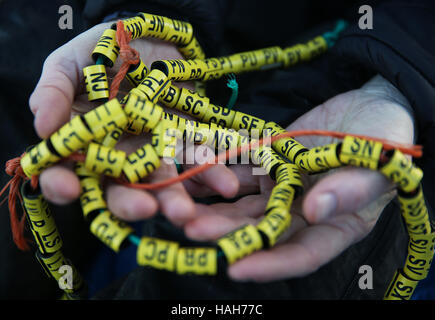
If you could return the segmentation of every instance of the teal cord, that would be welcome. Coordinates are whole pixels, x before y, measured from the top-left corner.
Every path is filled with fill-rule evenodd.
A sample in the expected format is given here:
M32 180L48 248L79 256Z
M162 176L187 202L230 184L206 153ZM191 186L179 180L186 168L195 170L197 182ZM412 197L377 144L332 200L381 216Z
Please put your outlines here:
M227 105L227 109L231 110L233 108L236 101L238 97L238 84L234 73L230 73L232 74L227 75L227 87L229 87L232 91L231 96L229 100Z
M348 26L348 24L345 20L339 19L336 24L335 29L331 31L325 32L322 36L325 40L329 48L335 45L335 41L336 42L338 38L340 33Z
M139 246L140 242L140 238L134 234L132 234L128 236L128 238L130 241L132 243L137 246Z
M104 63L104 57L101 55L99 55L96 61L96 65L103 65Z

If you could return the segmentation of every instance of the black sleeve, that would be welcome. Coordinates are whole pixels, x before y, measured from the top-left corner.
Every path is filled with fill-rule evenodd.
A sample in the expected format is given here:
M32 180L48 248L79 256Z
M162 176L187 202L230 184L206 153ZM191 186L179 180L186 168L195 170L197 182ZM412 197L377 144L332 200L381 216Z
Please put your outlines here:
M224 17L228 6L226 1L177 0L156 0L136 1L114 0L103 0L99 1L91 0L87 0L84 7L83 13L83 17L88 27L101 22L107 16L117 12L121 17L123 13L144 12L164 16L175 19L186 21L192 24L195 35L202 46L207 56L214 56L222 37Z
M424 146L424 156L420 159L416 159L416 163L424 170L424 177L423 182L426 198L433 208L435 205L435 200L430 195L435 193L435 144L432 139L435 135L435 39L435 2L427 1L390 1L373 8L373 29L360 29L356 21L347 29L331 52L341 59L358 63L368 69L380 74L398 88L411 104L414 112L418 139L417 143Z

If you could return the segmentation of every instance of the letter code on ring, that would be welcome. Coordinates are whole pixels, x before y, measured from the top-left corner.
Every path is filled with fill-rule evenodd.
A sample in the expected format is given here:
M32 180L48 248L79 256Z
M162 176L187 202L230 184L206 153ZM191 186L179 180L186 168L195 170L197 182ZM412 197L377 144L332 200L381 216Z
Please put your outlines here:
M297 166L294 164L288 163L284 163L286 164L281 164L277 169L275 173L276 177L276 184L280 184L284 182L295 187L303 187L303 183Z
M124 151L118 150L100 145L95 143L91 143L88 148L88 151L86 156L85 167L89 170L101 174L114 177L119 177L122 171L124 163L126 158L126 154Z
M322 146L308 150L310 151L300 153L296 157L295 163L299 166L298 167L306 172L313 173L321 172L330 169L336 168L342 165L338 158L337 149L338 144L332 144L328 145Z
M37 243L39 250L43 253L51 253L59 250L62 246L62 240L55 223L54 218L51 214L47 203L41 194L35 197L28 196L24 193L23 200L26 211L27 217L30 223L31 230Z
M233 110L214 105L210 103L208 108L205 113L203 118L202 121L208 123L214 123L219 126L225 128L231 128L236 114L237 113Z
M135 94L131 94L128 98L127 102L125 106L125 112L129 120L129 122L127 130L131 133L138 135L144 132L148 132L157 125L161 117L163 112L163 108L156 104L150 101Z
M278 207L283 209L289 211L295 194L295 191L293 187L286 183L278 184L273 188L268 201L266 207L265 213L267 214L271 209Z
M386 292L385 297L386 300L405 300L410 299L415 289L418 282L417 280L413 280L408 278L403 272L404 271L400 269L396 271L396 272Z
M201 120L205 115L209 105L209 98L200 96L200 95L193 91L183 88L182 87L180 96L177 104L175 108L181 111L189 114L196 118Z
M342 147L340 155L340 160L342 163L355 166L368 168L373 170L377 170L382 148L382 143L375 141L364 140L356 137L346 136L343 140Z
M264 233L267 237L269 241L269 247L274 246L276 242L281 235L290 225L292 217L288 210L284 208L280 207L276 207L271 209L267 214L259 223L257 226L257 229Z
M95 211L104 209L108 208L99 182L99 178L88 177L80 180L81 190L80 201L83 213L86 218L89 214Z
M50 166L55 163L59 160L59 156L53 154L47 146L48 140L43 140L28 151L21 160L20 164L26 176L30 178L33 175L37 175L41 173L46 167Z
M395 150L389 162L383 166L380 170L385 176L393 181L397 184L400 189L406 192L411 192L417 188L422 178L423 174L422 170L418 168L407 158L399 150Z
M118 100L115 98L100 106L85 114L84 118L87 124L91 130L95 138L99 139L105 136L114 130L118 128L124 129L127 124L128 120Z
M160 160L154 149L150 144L146 144L146 145L138 149L134 152L128 155L124 164L123 171L125 175L129 182L134 183L147 176L160 167Z
M116 31L112 29L106 29L100 38L93 52L92 53L92 57L94 61L98 61L97 60L99 56L104 56L104 64L112 68L119 54L120 47L117 45L116 36Z
M229 233L217 240L217 245L221 248L225 255L229 264L232 264L236 261L253 252L262 248L262 241L261 236L258 231L254 226L248 224L241 227Z
M137 251L137 263L142 266L150 266L158 269L162 269L170 271L174 271L175 269L178 250L179 244L176 242L147 237L142 237Z
M202 274L215 275L217 272L217 252L216 248L207 248L179 248L178 252L176 269L179 274L191 273L198 274Z
M121 246L128 236L135 231L126 223L122 221L107 210L100 213L92 222L90 226L90 229L93 234L109 247L116 252L119 252Z
M289 160L295 163L297 162L297 156L302 153L305 152L310 151L306 148L296 140L292 138L283 138L272 142L272 145L274 149Z
M419 189L416 195L410 198L404 197L399 194L398 198L402 214L406 221L418 221L423 220L427 217L428 213L423 194L422 188Z
M105 99L109 98L109 86L106 71L104 65L91 65L83 69L83 73L85 80L85 85L87 92L89 101L93 101L101 99Z
M165 92L165 88L169 86L171 82L167 78L167 76L161 71L153 68L145 78L136 88L144 94L148 100L152 102L156 102L159 98Z

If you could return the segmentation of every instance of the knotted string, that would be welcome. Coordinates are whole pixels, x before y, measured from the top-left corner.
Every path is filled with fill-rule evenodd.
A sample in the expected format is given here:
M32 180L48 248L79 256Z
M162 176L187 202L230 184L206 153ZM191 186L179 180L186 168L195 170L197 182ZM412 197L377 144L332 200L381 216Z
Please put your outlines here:
M137 65L140 61L140 56L138 52L134 49L129 46L129 42L131 41L131 32L124 29L123 21L119 20L116 25L117 26L116 35L116 40L120 49L119 55L123 62L118 72L113 79L110 88L109 101L117 96L121 82L125 77L129 69L130 65Z
M9 192L8 197L3 200L0 204L3 204L6 199L8 200L8 206L10 214L10 222L13 241L20 250L26 251L30 249L29 244L30 240L24 237L24 233L26 224L26 216L24 210L23 200L20 191L20 187L23 181L28 179L23 170L20 164L20 160L25 154L24 152L21 156L7 161L5 167L5 172L12 177L8 183L3 188L0 192L1 197L9 187ZM38 185L38 176L32 176L31 183L31 188L36 189ZM23 212L21 219L18 215L16 206L17 204L17 197L20 202Z

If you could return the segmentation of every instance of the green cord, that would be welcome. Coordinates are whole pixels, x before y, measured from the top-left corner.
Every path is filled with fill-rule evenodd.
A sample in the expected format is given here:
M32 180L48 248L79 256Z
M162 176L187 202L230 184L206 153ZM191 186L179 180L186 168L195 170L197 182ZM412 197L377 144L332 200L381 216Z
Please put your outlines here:
M177 171L179 174L183 172L183 169L181 165L177 160L178 159L174 158L174 162L176 166L177 170Z
M229 100L227 105L227 109L231 110L233 108L236 101L238 97L238 84L234 73L230 73L232 74L227 75L227 87L229 87L232 91L231 96Z
M331 31L325 32L322 36L325 40L327 42L328 48L334 46L338 38L340 33L348 26L348 24L345 20L339 19L336 24L335 29Z

